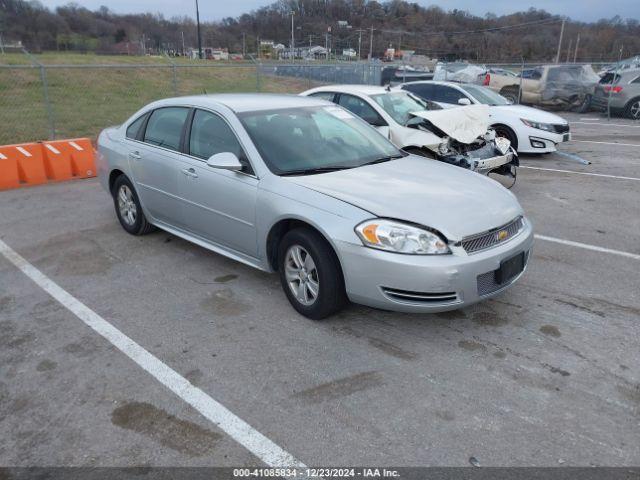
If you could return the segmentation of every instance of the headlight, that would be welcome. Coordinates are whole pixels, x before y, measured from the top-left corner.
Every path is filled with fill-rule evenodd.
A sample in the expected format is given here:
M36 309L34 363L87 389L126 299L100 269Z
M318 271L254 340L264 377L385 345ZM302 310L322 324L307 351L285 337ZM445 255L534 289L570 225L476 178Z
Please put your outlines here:
M550 132L555 132L555 129L552 124L542 123L524 119L520 120L526 125L532 128L538 129Z
M408 254L430 255L451 253L445 241L436 233L401 222L384 219L371 219L356 226L355 231L365 246L387 251Z

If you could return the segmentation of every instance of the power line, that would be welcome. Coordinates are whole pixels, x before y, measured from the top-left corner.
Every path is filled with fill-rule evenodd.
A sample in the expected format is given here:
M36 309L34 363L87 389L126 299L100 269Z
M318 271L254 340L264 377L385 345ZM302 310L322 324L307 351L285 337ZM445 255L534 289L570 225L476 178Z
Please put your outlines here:
M412 32L400 30L388 30L376 29L381 32L392 34L401 34L415 36L427 36L450 35L455 35L470 34L490 32L518 28L526 26L559 23L563 21L562 19L545 19L536 21L498 27L492 27L484 29L475 30L459 31L449 32L445 31L435 32Z

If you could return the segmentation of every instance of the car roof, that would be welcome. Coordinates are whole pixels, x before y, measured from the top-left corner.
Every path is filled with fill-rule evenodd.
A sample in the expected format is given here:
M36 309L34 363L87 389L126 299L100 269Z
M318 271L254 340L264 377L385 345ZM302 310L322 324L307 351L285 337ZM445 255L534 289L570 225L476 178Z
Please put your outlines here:
M362 94L367 95L372 95L388 93L387 87L368 85L353 84L351 85L349 84L341 85L329 85L313 89L310 91L311 93L315 92L326 91L344 93Z
M462 87L461 83L446 81L423 80L419 81L406 82L397 86L401 87L402 85L415 84L432 84L444 86L457 87ZM479 86L481 85L476 85Z
M217 107L223 105L237 113L242 112L280 109L310 106L319 106L330 105L331 103L318 98L308 97L303 97L296 95L257 93L231 93L229 94L209 94L169 98L153 103L154 108L163 106L180 105L190 105L204 107Z

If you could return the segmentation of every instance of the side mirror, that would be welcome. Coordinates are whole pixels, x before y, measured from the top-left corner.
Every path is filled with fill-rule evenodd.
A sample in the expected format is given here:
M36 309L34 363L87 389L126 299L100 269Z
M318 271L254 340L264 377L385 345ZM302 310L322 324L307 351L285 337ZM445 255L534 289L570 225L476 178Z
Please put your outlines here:
M457 103L464 106L471 105L471 101L468 98L464 97L462 98L460 98Z
M207 165L210 167L220 169L236 171L240 171L243 167L239 159L234 153L230 152L222 152L212 155L207 161Z

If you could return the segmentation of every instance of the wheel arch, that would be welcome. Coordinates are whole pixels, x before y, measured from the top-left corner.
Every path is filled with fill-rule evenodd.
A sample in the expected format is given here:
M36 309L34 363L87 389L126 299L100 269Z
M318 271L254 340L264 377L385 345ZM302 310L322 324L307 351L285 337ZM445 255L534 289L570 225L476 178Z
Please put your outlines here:
M629 113L631 105L632 105L636 102L640 102L640 96L637 96L632 98L625 104L624 111L625 113Z
M109 193L110 191L113 195L113 187L117 178L121 175L125 175L125 173L121 170L116 168L111 171L109 175L108 181Z
M318 234L331 248L338 261L343 278L342 265L338 252L330 238L321 228L306 219L291 216L289 217L281 218L272 225L266 237L265 250L268 266L274 271L278 271L278 248L281 240L287 232L297 228L306 228L311 230Z

